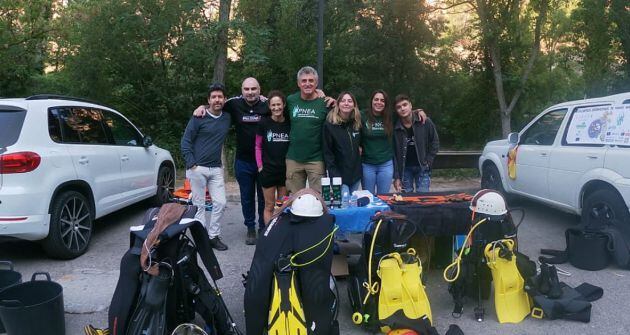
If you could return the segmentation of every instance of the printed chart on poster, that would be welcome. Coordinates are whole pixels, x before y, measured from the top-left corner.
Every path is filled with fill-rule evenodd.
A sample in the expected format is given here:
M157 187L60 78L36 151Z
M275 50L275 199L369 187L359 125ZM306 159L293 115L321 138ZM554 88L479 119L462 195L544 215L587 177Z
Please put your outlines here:
M630 145L630 105L619 105L617 106L604 106L584 108L578 109L574 114L569 125L566 140L567 144L603 144Z

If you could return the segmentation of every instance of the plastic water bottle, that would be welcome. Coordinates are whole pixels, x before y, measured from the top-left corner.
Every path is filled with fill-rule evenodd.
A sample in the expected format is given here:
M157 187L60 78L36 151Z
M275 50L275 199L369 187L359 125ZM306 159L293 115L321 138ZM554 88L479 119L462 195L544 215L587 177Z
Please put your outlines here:
M357 207L357 196L353 193L351 197L350 196L349 205L351 207Z
M349 202L350 198L349 193L348 191L343 191L342 196L342 200L341 198L342 205L341 203L342 208L345 208L349 206Z

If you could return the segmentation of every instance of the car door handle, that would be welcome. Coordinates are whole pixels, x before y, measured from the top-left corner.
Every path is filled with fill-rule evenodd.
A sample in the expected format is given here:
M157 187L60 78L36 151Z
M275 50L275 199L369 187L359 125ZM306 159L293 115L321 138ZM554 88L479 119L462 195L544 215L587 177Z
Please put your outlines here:
M548 155L549 154L542 152L544 153L540 153L540 156L543 157L547 157Z
M597 159L600 157L593 155L587 155L587 158L592 159Z
M89 159L87 157L83 156L84 157L80 157L78 161L79 164L85 165L89 163Z
M124 156L121 156L121 160L124 161L128 161L129 159L130 158L126 155L122 155Z

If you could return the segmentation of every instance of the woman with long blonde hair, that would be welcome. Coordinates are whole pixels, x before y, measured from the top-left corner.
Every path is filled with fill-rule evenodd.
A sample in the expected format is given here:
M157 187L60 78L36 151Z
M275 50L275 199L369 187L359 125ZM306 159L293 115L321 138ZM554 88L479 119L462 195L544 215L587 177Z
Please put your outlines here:
M323 149L324 161L329 177L342 177L342 193L346 192L351 193L359 188L362 174L360 145L361 141L361 117L355 97L348 91L340 93L335 108L328 113L326 121L323 128Z

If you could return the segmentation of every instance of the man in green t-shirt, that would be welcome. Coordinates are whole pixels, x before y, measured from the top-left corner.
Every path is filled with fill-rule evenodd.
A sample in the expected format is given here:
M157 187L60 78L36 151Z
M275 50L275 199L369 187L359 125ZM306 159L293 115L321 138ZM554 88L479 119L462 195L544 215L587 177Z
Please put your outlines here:
M287 97L287 110L291 121L290 142L286 160L286 185L291 194L305 187L307 179L310 187L321 193L321 179L325 172L322 151L322 127L326 119L327 111L325 99L320 96L317 91L318 79L318 72L310 66L306 66L297 71L297 85L301 90Z

